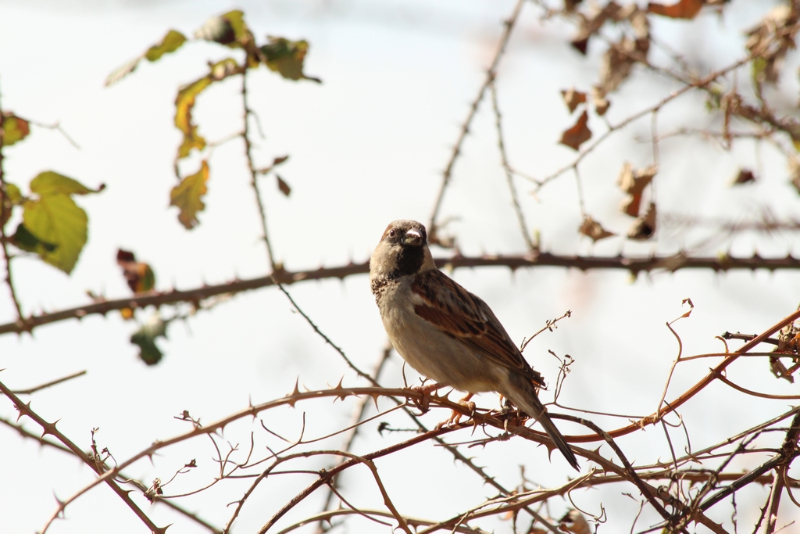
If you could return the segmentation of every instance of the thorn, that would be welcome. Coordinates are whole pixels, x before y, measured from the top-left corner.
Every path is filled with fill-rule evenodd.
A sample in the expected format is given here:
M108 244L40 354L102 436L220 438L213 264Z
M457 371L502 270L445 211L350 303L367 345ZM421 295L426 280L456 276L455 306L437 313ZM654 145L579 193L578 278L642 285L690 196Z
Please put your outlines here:
M293 391L289 394L286 396L292 398L300 393L298 386L299 386L299 375L296 379L296 383L295 383ZM294 408L296 403L297 399L292 399L288 404L292 407Z
M380 395L378 393L374 393L370 395L373 399L376 409L377 410L379 411L378 404L378 399Z

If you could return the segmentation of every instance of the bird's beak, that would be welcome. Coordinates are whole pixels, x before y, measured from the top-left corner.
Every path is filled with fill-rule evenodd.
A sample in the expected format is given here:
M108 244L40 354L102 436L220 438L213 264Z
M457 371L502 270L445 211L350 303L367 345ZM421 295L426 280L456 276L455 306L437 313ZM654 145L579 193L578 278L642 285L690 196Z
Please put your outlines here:
M406 233L403 241L405 245L418 246L422 245L422 235L419 231L414 229L409 229Z

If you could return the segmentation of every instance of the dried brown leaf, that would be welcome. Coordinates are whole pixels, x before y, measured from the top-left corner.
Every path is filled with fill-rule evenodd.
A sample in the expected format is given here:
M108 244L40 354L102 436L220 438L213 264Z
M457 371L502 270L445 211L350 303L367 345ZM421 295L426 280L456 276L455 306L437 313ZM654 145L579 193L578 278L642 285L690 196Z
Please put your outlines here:
M752 171L748 169L742 168L738 172L731 185L740 185L744 184L753 183L756 181L756 177Z
M611 103L606 97L601 88L597 86L593 86L591 95L593 104L596 112L598 116L602 116L606 113L609 108Z
M559 142L575 150L579 149L580 145L591 138L592 134L591 130L587 127L588 117L588 113L584 110L576 123L571 127L563 132Z
M581 104L586 102L586 93L578 91L574 88L569 89L560 91L563 99L568 108L570 113L574 112L577 107Z
M590 238L595 242L614 235L616 234L605 229L596 221L590 216L586 215L579 229L580 233Z
M628 238L636 240L646 240L651 238L655 234L656 228L656 218L657 212L655 203L651 202L645 214L639 217L634 223L628 233Z
M612 43L602 57L600 67L600 81L598 85L603 94L605 95L616 90L619 86L630 74L635 61L630 54L635 48L635 42L625 36L619 43Z
M650 183L657 172L656 166L650 166L644 169L635 170L630 163L626 162L623 167L618 179L618 185L628 196L623 200L620 210L633 218L639 215L641 202L644 188Z
M778 357L774 356L770 356L769 360L770 364L770 371L778 378L782 378L790 382L790 383L794 383L794 379L792 375Z
M616 2L611 1L593 15L578 14L581 19L580 27L577 35L571 40L571 45L582 54L586 54L589 38L598 32L608 19L616 20L617 15L621 8Z
M649 2L647 10L651 13L671 18L682 19L693 19L699 12L705 3L705 0L679 0L677 3L668 5Z
M291 192L291 187L276 173L275 175L277 179L277 184L280 191L287 197L289 197Z

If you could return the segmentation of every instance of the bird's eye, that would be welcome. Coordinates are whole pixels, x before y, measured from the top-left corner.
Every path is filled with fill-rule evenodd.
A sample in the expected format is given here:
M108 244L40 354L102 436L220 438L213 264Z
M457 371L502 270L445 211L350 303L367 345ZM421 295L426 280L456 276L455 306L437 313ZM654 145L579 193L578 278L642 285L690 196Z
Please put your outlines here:
M396 233L396 231L395 229L391 229L388 235L391 237L395 237Z

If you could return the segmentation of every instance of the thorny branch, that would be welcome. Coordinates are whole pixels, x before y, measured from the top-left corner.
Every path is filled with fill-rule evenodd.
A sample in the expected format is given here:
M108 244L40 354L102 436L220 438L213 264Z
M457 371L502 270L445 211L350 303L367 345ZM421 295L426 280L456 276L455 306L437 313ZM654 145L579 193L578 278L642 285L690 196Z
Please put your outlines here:
M437 265L455 268L472 267L507 267L513 270L548 266L575 268L582 270L619 269L635 274L664 270L670 273L682 269L710 269L716 272L725 272L731 270L746 270L767 269L771 271L800 269L800 260L790 255L784 258L762 258L757 255L749 257L718 256L714 257L693 257L682 254L646 257L558 255L546 252L540 252L533 255L514 255L456 256L435 258ZM203 286L185 290L174 289L161 292L156 291L124 298L111 300L99 299L90 304L56 311L25 316L25 329L16 322L0 324L0 335L10 333L21 333L42 325L98 314L104 315L112 311L185 303L195 303L213 296L233 294L275 285L275 280L284 285L315 280L330 279L365 274L369 271L369 262L351 263L341 266L301 271L279 270L270 275L244 280L237 279L220 284Z

